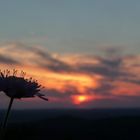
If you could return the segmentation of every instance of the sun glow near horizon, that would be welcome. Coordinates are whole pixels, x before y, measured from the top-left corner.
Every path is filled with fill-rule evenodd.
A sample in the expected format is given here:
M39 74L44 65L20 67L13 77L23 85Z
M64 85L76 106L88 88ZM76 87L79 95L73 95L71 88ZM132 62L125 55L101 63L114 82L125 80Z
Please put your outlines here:
M83 103L89 102L89 101L93 100L93 97L88 95L74 95L76 96L72 96L72 101L75 105L79 105Z

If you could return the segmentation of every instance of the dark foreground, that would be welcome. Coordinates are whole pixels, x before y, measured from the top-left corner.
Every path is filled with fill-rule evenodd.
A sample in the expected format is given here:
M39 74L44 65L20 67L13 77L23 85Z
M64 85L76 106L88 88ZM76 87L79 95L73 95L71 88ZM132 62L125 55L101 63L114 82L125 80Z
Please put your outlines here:
M134 117L129 117L117 118L98 120L86 120L77 118L67 117L59 117L61 118L43 120L43 121L31 123L26 123L10 124L8 128L6 136L8 140L37 140L88 140L92 140L90 139L97 140L105 140L103 139L112 140L135 140L140 139L140 118Z
M6 140L139 140L140 138L140 116L138 115L130 115L124 116L126 115L115 116L104 118L98 118L100 119L94 118L89 117L85 118L69 115L64 115L66 114L58 116L57 117L45 118L41 120L28 121L22 122L23 121L17 122L11 122L9 123L6 135Z

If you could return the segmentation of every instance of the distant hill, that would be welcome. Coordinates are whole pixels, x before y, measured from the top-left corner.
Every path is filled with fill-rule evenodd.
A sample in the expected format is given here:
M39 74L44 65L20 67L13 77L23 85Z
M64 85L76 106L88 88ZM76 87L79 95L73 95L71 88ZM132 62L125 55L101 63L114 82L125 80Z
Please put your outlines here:
M38 112L39 111L32 110L34 111L14 111L12 115L7 129L6 140L12 140L10 139L19 140L73 140L126 140L135 140L140 139L140 120L139 109L135 109L131 110L111 110L78 110L76 114L76 110L60 110L44 110L43 114L43 110ZM98 116L99 116L99 114L105 116L97 117ZM94 114L96 117L93 117ZM24 120L26 117L26 121ZM28 122L27 118L29 118ZM14 121L11 120L14 119ZM113 114L114 111L114 116ZM90 116L87 115L92 115ZM32 121L31 119L32 116Z

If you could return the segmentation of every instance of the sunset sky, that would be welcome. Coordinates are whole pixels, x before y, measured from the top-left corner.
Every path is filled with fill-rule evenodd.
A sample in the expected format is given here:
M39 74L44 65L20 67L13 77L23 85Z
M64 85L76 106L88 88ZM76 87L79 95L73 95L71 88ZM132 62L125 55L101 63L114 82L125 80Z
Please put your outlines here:
M140 26L140 7L140 0L57 0L2 0L0 3L0 69L16 69L25 71L27 77L32 77L40 82L44 88L41 92L45 94L49 99L48 103L37 98L16 100L14 104L14 108L109 108L140 107ZM2 92L0 95L0 108L6 107L4 106L8 104L8 99Z

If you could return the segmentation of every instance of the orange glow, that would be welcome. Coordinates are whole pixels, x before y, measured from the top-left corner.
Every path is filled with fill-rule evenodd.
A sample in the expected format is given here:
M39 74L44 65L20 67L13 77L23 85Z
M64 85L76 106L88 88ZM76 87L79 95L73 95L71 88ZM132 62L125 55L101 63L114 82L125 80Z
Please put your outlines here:
M84 95L76 95L72 97L73 101L73 103L78 105L79 104L90 101L94 98L92 96Z
M86 92L86 88L90 87L94 88L98 87L98 77L95 76L95 78L89 76L84 74L70 73L71 74L63 73L57 73L46 70L40 69L36 67L26 66L25 65L23 70L28 72L28 76L33 76L34 78L39 80L43 86L49 89L53 89L58 90L64 93L67 88L67 86L76 87L79 93L84 93ZM19 68L17 69L21 69L23 68Z
M39 68L35 66L25 65L27 66L23 65L25 66L19 66L13 67L19 70L23 70L23 71L27 72L27 77L32 77L38 80L42 86L43 85L45 88L49 89L53 89L57 90L61 92L65 92L67 89L67 87L75 87L77 89L78 93L80 93L84 94L86 91L86 89L91 87L93 88L97 88L98 86L98 76L91 77L85 74L69 73L71 74L63 73L58 73L42 69ZM10 69L10 67L2 66L5 67L8 69Z
M89 102L96 100L99 100L109 98L113 98L111 96L109 97L108 95L108 97L101 95L73 95L72 97L71 95L72 101L75 105L78 105Z
M82 102L86 101L87 97L85 96L81 96L83 95L80 96L76 99L80 102Z
M65 89L66 87L67 89L67 85L74 87L78 88L77 89L80 93L84 93L85 91L85 87L90 87L92 86L93 88L97 87L98 84L97 83L96 79L91 79L90 77L83 74L65 74L47 73L44 75L46 78L46 86L49 88L54 88L55 86L55 89L64 91Z

